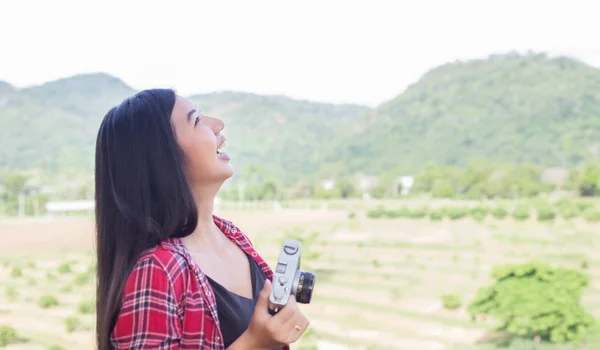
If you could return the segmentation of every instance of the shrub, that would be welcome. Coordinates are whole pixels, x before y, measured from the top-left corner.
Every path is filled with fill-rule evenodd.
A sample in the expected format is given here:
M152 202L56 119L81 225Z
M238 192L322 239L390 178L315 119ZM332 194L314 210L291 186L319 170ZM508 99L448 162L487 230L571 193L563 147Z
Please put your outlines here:
M68 317L64 320L65 326L67 332L70 333L76 330L81 327L81 320L78 318L73 316L69 316L71 317Z
M492 211L492 215L497 219L504 219L508 214L508 212L506 208L502 206L496 206Z
M600 220L600 211L594 208L590 208L586 210L585 210L582 215L584 219L590 222L599 222Z
M461 298L458 294L454 293L449 293L451 294L446 294L441 296L442 301L444 308L451 310L454 310L459 308L462 306L462 302Z
M53 344L53 345L48 346L47 350L65 350L64 347L61 346L57 344Z
M5 290L5 295L9 301L13 301L17 299L18 295L18 293L17 289L13 286L7 286Z
M469 214L469 210L467 208L456 206L449 206L444 210L447 216L452 220L457 220L463 218Z
M444 212L443 209L439 208L435 209L434 209L429 212L429 216L430 220L434 221L438 221L442 220L444 216Z
M348 214L348 218L351 219L357 218L356 217L356 213L354 212L349 212Z
M547 205L543 205L537 208L537 217L538 221L551 221L555 219L556 215L556 214L553 209L553 208Z
M562 218L566 220L568 220L578 216L580 214L579 210L576 206L572 205L564 206L559 208L559 213Z
M386 216L386 210L383 206L379 206L377 207L372 209L367 212L367 217L370 218L374 219L381 218L385 216Z
M499 331L513 335L532 339L537 338L555 343L562 343L580 338L595 322L594 318L584 310L581 304L581 297L582 291L589 283L589 277L580 271L567 268L553 268L548 263L534 262L522 264L509 264L494 267L491 277L496 281L491 285L479 289L475 298L468 308L469 312L474 320L479 315L489 315L500 321Z
M92 277L92 276L90 273L86 272L81 272L74 277L73 282L76 285L81 286L86 284L91 281Z
M38 306L44 309L50 308L59 305L58 301L55 296L49 295L42 295L38 301Z
M408 217L410 216L410 208L406 207L401 207L396 209L388 210L386 213L387 216L391 218Z
M23 276L23 272L21 268L19 267L13 267L12 271L11 272L11 277L16 278L21 277Z
M58 268L58 272L62 274L70 273L72 272L72 268L70 263L68 262L64 262L66 263L62 263Z
M96 301L92 299L87 299L89 300L83 300L79 303L77 307L79 312L82 314L93 314L96 310Z
M6 346L11 342L15 340L17 336L16 330L13 328L7 325L0 325L0 347L2 347Z
M488 214L488 208L485 207L480 205L481 206L477 206L470 209L470 214L473 219L477 221L483 221L486 217Z
M427 214L427 208L425 207L417 207L409 210L408 216L411 218L415 219L419 219L424 218Z
M512 216L515 220L520 221L524 221L528 219L530 214L530 208L526 206L521 204L516 206L516 207L513 211Z

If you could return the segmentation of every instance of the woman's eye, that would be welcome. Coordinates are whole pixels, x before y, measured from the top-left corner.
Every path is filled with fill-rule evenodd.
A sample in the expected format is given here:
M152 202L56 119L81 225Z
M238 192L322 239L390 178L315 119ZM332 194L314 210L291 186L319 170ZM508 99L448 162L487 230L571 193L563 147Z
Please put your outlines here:
M194 124L194 126L196 126L200 120L200 118L198 115L195 119Z

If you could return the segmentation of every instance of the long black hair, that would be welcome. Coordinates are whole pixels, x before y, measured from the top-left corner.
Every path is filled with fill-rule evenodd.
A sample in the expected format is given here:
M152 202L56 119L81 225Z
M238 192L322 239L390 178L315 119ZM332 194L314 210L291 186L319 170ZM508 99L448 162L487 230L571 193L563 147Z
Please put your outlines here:
M145 250L157 245L163 239L169 237L182 237L191 233L197 225L197 210L190 187L185 175L185 157L177 142L171 122L171 115L176 99L175 91L168 89L154 89L141 91L110 110L105 116L100 126L96 142L95 177L97 272L97 314L96 333L99 350L110 350L110 337L120 310L123 289L128 276L140 255Z

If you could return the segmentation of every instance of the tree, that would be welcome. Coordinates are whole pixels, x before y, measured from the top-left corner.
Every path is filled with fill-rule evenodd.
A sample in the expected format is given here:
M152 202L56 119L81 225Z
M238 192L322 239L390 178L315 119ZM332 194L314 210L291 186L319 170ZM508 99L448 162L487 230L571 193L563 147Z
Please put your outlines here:
M561 343L575 340L581 337L595 322L592 316L586 313L580 304L582 290L589 284L589 277L581 272L567 268L555 268L545 263L537 262L531 262L523 264L511 264L498 266L493 269L492 277L496 282L492 285L480 289L468 309L474 320L480 315L489 315L501 321L498 330L518 337L534 339L538 341L548 341L554 343Z

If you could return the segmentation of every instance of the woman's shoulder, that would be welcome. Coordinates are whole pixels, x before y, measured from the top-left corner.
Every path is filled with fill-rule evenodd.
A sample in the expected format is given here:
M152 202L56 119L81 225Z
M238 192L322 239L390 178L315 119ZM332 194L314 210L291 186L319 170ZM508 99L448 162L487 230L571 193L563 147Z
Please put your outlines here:
M156 246L145 251L140 255L129 276L128 283L132 287L139 286L144 288L142 281L163 280L167 285L162 284L158 287L168 288L172 288L176 291L180 291L186 285L191 273L191 267L185 256L177 239L166 239Z

